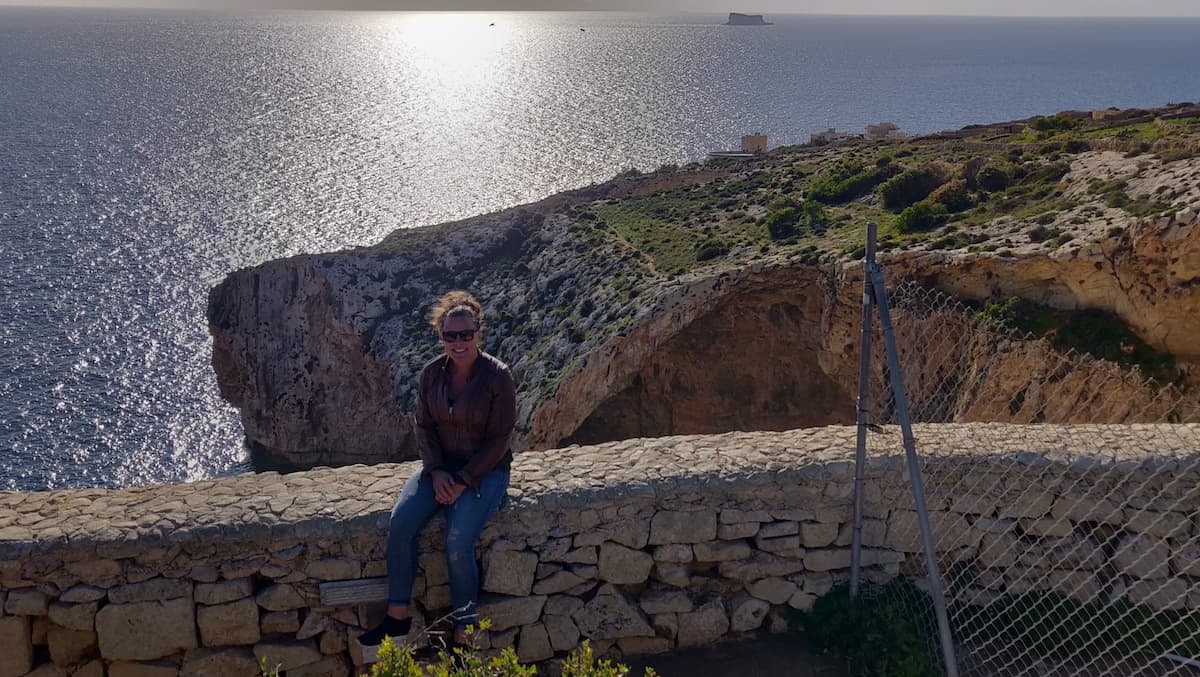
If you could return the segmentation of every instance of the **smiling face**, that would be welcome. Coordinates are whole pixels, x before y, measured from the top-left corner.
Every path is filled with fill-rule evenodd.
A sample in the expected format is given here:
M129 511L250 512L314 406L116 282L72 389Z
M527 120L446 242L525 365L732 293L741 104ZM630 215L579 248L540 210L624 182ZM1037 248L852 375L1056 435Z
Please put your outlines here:
M446 353L456 366L466 367L471 365L478 355L478 348L481 336L474 320L468 316L447 316L442 323L441 339L443 347Z

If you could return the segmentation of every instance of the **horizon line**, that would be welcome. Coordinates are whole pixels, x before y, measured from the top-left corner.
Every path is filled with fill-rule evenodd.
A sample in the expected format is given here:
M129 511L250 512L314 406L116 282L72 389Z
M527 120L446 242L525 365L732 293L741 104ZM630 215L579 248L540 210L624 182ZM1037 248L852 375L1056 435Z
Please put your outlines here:
M214 11L234 13L293 12L316 13L414 13L451 14L505 14L528 13L563 14L632 14L650 16L727 16L729 12L685 10L653 10L576 8L568 9L551 8L523 9L518 8L490 9L383 8L369 7L350 7L322 8L287 6L250 7L234 4L178 6L153 2L141 4L90 4L69 2L37 5L23 2L11 3L0 0L0 8L43 10L71 9L100 10L195 11L199 12ZM1108 14L1104 15L1078 14L960 14L925 12L893 13L856 12L841 13L794 11L765 11L750 13L765 16L875 17L880 18L914 18L1045 19L1200 19L1200 14Z

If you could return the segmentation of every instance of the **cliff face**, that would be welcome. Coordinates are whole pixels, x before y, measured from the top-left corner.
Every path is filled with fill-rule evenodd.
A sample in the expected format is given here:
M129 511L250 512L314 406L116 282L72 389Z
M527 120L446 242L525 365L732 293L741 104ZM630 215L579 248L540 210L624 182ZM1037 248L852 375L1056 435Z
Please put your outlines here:
M486 303L488 330L485 349L511 364L519 384L518 448L536 449L633 437L822 425L853 422L862 270L834 229L814 232L822 246L748 239L769 208L770 191L787 190L812 167L840 160L835 148L800 158L775 155L750 166L699 169L624 179L517 209L430 228L398 231L376 247L282 260L232 274L210 294L209 320L214 342L213 363L223 395L241 411L248 441L270 459L299 467L412 458L412 412L417 371L440 350L423 318L432 299L452 288L469 288ZM1025 233L1020 217L1002 216L965 224L949 247L926 238L899 243L882 256L888 280L909 280L968 301L1016 296L1059 309L1101 309L1123 320L1145 343L1174 355L1184 382L1196 383L1200 358L1200 222L1200 160L1126 163L1119 152L1091 152L1076 156L1054 190L1075 200L1052 213L1058 244L1004 235L1005 250L979 248L976 233ZM1116 366L1090 359L1065 359L1048 341L1004 341L961 313L915 319L899 336L916 408L925 406L926 420L1069 421L1083 407L1091 421L1159 420L1170 400ZM1172 213L1141 217L1104 205L1095 185L1125 173L1130 197L1164 193L1160 185L1181 186ZM921 322L936 323L939 335L954 337L945 351L921 344ZM718 218L705 224L686 200L694 200ZM680 224L681 232L649 229L654 223ZM712 242L724 255L700 254Z

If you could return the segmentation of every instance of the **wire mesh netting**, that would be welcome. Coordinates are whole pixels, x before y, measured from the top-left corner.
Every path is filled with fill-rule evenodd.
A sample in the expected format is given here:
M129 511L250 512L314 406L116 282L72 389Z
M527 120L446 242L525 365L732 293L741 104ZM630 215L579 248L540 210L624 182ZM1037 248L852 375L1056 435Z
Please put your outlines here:
M1041 322L1038 336L1026 333L1031 318L972 307L944 293L904 281L888 291L900 367L910 410L959 675L1200 675L1200 403L1181 377L1166 385L1147 376L1171 379L1174 365L1119 332L1107 330L1098 316L1092 324ZM938 667L941 660L912 490L901 464L903 452L879 323L873 329L870 396L866 406L871 421L864 491L866 507L862 533L868 581L898 577L917 583L903 588L867 587L863 595L890 594L913 624ZM1096 353L1116 354L1119 361L1098 359L1082 350L1093 340Z

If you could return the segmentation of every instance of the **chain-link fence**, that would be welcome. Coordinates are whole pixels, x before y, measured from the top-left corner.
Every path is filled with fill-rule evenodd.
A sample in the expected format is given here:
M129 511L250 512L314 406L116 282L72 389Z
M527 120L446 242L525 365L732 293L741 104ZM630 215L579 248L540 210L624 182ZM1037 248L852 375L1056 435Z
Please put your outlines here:
M931 587L911 484L898 482L896 456L904 453L898 429L903 414L893 394L878 313L873 313L869 389L864 408L870 424L863 487L862 546L903 553L898 566L866 572L868 582L897 576L917 584L900 587L863 584L862 596L888 594L901 606L932 657L928 665L963 675L1200 675L1200 401L1190 388L1148 378L1173 379L1173 365L1102 314L1061 313L1021 302L975 306L909 281L888 281L889 306L899 366L911 418L939 579ZM943 597L955 666L946 669L935 614L938 597ZM1115 356L1115 360L1094 359L1089 353Z

